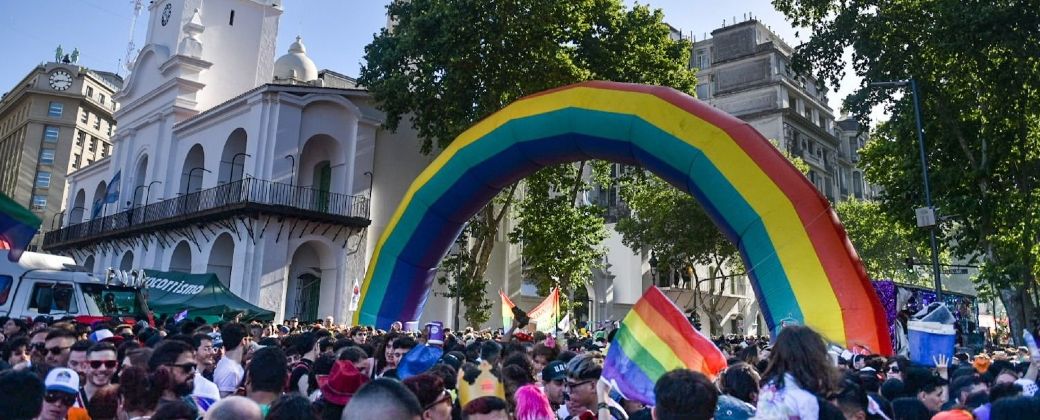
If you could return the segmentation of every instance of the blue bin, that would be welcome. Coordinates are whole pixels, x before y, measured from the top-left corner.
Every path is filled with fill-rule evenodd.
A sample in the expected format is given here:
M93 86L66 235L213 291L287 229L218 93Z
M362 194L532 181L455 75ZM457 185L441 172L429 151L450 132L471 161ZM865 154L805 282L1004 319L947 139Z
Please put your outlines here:
M948 360L953 358L955 343L955 330L953 325L933 322L911 321L908 324L909 353L911 362L925 366L935 366L934 358L941 354L946 356Z

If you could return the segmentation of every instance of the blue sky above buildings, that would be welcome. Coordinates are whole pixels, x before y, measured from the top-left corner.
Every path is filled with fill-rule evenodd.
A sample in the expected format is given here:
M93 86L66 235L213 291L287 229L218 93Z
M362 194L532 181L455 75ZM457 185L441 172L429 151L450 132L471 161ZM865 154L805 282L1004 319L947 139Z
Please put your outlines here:
M0 67L0 90L7 91L36 64L53 60L55 49L60 43L67 52L79 48L81 65L100 70L113 71L125 76L127 72L119 66L126 53L133 7L131 0L0 0L0 39L6 40L4 65ZM320 69L329 69L351 76L358 75L365 46L385 24L385 6L390 0L286 0L279 27L277 55L283 54L297 35L302 36L309 55ZM744 20L749 13L770 27L793 46L801 42L794 36L795 31L773 7L768 0L752 0L721 2L714 0L643 0L638 2L662 9L668 23L699 39L726 23ZM134 39L139 49L144 43L148 17L147 0L143 0L145 7L138 18ZM837 115L840 99L858 84L851 79L845 81L839 92L830 94L831 105ZM801 30L803 41L808 31ZM636 1L624 0L629 6Z

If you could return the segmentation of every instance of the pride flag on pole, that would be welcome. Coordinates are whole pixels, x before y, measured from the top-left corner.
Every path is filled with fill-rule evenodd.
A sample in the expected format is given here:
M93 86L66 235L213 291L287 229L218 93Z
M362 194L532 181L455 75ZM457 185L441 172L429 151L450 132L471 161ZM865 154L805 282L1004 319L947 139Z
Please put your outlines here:
M504 292L500 290L501 304L503 327L507 331L512 325L513 320L512 309L515 305Z
M651 286L623 319L610 347L604 363L602 378L610 382L628 399L636 400L648 405L654 405L654 386L658 379L666 373L676 369L687 369L702 373L712 379L727 366L726 360L721 351L706 337L695 330L679 308L656 287Z
M531 323L535 325L536 330L547 333L552 333L556 326L559 316L559 288L554 288L547 298L537 306L529 312Z
M37 232L42 222L37 216L5 195L0 193L0 249L9 250L8 259L13 262L17 262Z
M554 288L547 298L528 313L531 323L535 325L535 330L549 333L553 332L555 327L559 321L560 314L559 309L559 299L560 293L559 288ZM500 290L503 324L505 330L512 326L513 318L512 309L515 305L504 292Z

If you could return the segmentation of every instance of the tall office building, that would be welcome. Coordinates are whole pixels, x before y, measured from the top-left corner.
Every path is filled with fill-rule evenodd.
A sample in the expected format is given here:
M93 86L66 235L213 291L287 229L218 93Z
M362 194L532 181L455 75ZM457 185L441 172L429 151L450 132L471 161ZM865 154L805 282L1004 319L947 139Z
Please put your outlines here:
M56 214L62 210L66 175L111 154L110 138L115 128L113 113L118 105L111 98L122 87L122 79L113 73L91 70L69 62L51 62L37 66L0 99L0 161L5 162L0 168L0 191L33 211L43 220L42 232L49 231ZM32 245L34 250L39 246L42 236L37 236Z
M768 138L777 142L778 146L803 159L811 167L807 176L822 194L833 202L849 196L841 190L851 191L851 178L853 174L852 150L844 150L839 140L842 130L836 124L834 114L827 101L827 89L810 75L793 72L790 61L794 50L768 28L757 20L750 19L713 30L710 37L694 43L691 66L699 69L698 76L697 97L746 121Z

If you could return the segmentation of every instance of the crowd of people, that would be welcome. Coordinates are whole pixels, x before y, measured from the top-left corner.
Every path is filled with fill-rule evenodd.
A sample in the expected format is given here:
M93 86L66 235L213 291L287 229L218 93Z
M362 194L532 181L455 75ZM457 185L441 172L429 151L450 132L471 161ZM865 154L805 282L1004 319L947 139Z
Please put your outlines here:
M717 342L728 358L728 367L714 378L689 370L671 370L655 381L653 404L627 399L600 376L614 331L606 330L558 337L516 330L496 333L488 331L405 332L397 322L387 332L368 327L339 327L328 322L304 325L292 319L280 325L233 322L206 323L203 319L127 324L116 321L86 324L40 317L34 320L1 319L0 418L19 420L291 419L295 420L486 419L550 420L557 419L926 419L1040 419L1040 401L1035 399L1038 361L1024 347L937 359L934 367L917 366L901 356L892 358L837 350L810 328L796 325L784 327L774 339L731 337Z

